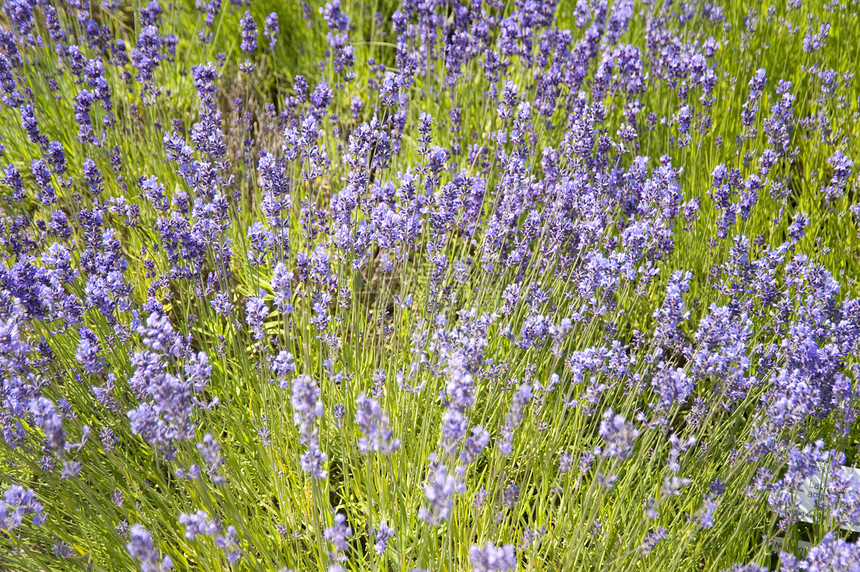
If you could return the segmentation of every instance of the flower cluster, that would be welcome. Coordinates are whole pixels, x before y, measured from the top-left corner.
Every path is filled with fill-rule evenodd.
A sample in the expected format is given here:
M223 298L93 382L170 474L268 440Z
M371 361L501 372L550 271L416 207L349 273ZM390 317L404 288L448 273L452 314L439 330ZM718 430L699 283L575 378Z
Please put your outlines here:
M294 421L299 427L300 443L309 448L301 457L302 469L316 478L326 478L327 472L323 468L328 456L320 449L318 431L315 425L315 419L323 415L323 404L320 398L320 390L312 378L307 375L302 375L295 378L292 383L292 396L291 403L294 411L293 416Z
M191 3L3 0L0 40L0 449L4 490L0 506L0 569L199 568L476 570L649 568L762 570L773 537L785 538L779 564L786 570L854 570L860 521L860 481L857 477L860 403L860 223L856 79L849 64L860 29L857 1L777 0L759 8L708 1L401 0L274 3L202 0ZM794 538L808 538L811 549L794 552Z

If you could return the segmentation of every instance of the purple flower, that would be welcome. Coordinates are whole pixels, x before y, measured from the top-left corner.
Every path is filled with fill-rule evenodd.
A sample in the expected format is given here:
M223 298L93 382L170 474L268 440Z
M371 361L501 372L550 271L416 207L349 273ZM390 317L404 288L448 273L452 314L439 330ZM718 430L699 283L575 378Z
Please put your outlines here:
M517 484L510 484L505 490L503 496L503 504L509 508L513 508L519 498L520 488Z
M352 67L354 63L354 49L349 43L349 36L345 33L328 33L327 40L335 73L342 73Z
M144 345L156 352L170 355L177 357L182 353L184 346L183 339L175 331L167 315L160 311L153 311L147 318L146 323L138 326L137 331L142 338Z
M195 354L191 354L184 368L187 380L192 383L195 391L201 391L207 386L212 374L212 369L209 363L208 357L205 352L201 351Z
M48 146L48 138L41 134L38 127L38 122L32 105L28 104L21 106L20 110L22 126L32 142L44 148Z
M342 32L348 32L350 25L350 21L348 16L341 11L341 5L340 0L331 0L324 5L324 7L319 10L330 29Z
M651 553L658 543L668 536L668 531L662 527L657 527L656 529L648 533L648 534L642 543L639 547L639 552L641 556L645 556Z
M249 248L247 252L247 259L252 266L258 266L264 264L268 254L272 245L272 234L268 232L260 221L256 221L249 226L247 234Z
M279 25L277 13L273 12L266 17L265 22L264 35L269 41L269 47L270 51L274 51L277 41L277 37L279 33Z
M173 569L173 563L169 556L162 557L156 549L152 541L150 533L139 524L134 524L129 529L129 541L126 546L127 550L132 557L140 562L141 572L164 572Z
M849 542L841 538L833 532L828 532L817 545L809 549L804 559L798 560L794 555L784 552L780 553L781 570L788 572L812 571L855 572L858 568L857 564L860 560L860 544Z
M192 398L191 384L178 377L168 374L160 374L150 379L145 391L152 396L152 401L143 403L127 413L133 433L140 434L149 442L156 445L166 445L175 440L186 440L194 437L194 427L192 420L194 405Z
M465 493L465 485L458 475L449 474L446 467L442 464L432 475L424 487L424 495L430 507L421 507L417 516L432 526L437 526L449 518L450 512L453 508L453 493Z
M532 398L532 386L528 384L521 384L517 389L513 396L510 407L505 419L505 426L511 429L518 427L524 418L525 410Z
M487 542L484 546L476 545L470 546L469 553L470 562L475 572L492 572L511 571L516 569L517 565L517 558L514 546L509 544L497 547L491 542Z
M228 294L222 291L218 291L216 294L214 299L209 302L211 308L218 314L227 317L231 316L235 308L235 304L232 303Z
M695 517L696 521L704 528L712 528L714 525L714 513L717 508L717 503L710 499L706 499L705 504Z
M147 5L140 10L141 26L153 25L157 25L160 16L162 12L162 8L157 0L151 0Z
M326 82L320 82L311 94L310 99L311 105L317 110L321 112L327 107L334 97L334 92L328 85ZM307 131L307 130L304 124L302 125L303 131Z
M53 141L48 145L47 156L52 172L58 175L62 175L67 170L66 160L62 144L57 141Z
M350 110L352 114L353 119L359 119L362 110L364 106L363 101L357 96L353 96L350 102Z
M287 387L286 382L288 376L296 370L294 355L282 349L272 361L272 370L281 380L281 387Z
M0 530L9 532L23 524L23 518L30 513L34 525L41 526L47 520L43 512L43 505L38 501L34 492L19 485L11 485L6 490L3 498L0 502Z
M323 467L328 457L319 447L318 432L314 425L315 419L323 415L323 405L320 399L320 391L314 380L309 375L300 375L293 380L291 401L294 421L299 427L300 443L308 446L308 451L301 456L302 468L316 478L326 478L327 472Z
M454 409L448 408L443 415L442 420L442 425L440 430L441 436L441 447L443 452L447 454L453 454L457 446L465 435L468 428L468 421L461 413Z
M25 193L20 173L14 164L10 163L3 172L3 182L12 189L12 200L15 202L20 202L25 198Z
M388 541L395 536L395 529L388 526L386 520L381 521L378 529L374 529L371 525L370 530L371 534L376 538L376 542L374 546L374 550L378 555L382 555L385 551Z
M822 22L816 32L810 26L803 40L803 48L804 52L811 53L820 49L825 45L830 32L831 26L829 22Z
M29 411L33 416L33 420L42 430L45 434L48 445L50 449L59 454L65 449L65 433L62 426L62 418L51 401L43 397L39 397L29 401Z
M681 478L675 475L669 477L665 477L661 490L662 494L666 496L679 496L680 492L680 489L690 484L691 480L687 478Z
M613 488L619 477L616 475L605 475L599 472L596 475L597 481L600 487L611 489Z
M103 176L93 160L89 158L84 160L82 167L83 177L91 192L94 196L99 195L103 189Z
M155 209L162 213L166 213L170 207L169 202L165 194L165 190L164 186L160 184L154 175L146 179L140 178L139 183L142 193L152 204Z
M203 441L195 445L200 453L206 465L206 471L212 479L213 483L217 485L222 484L227 480L219 474L219 470L226 459L221 454L221 447L210 433L206 433L203 437Z
M246 54L253 54L257 48L257 37L258 33L256 24L250 12L246 11L240 20L241 36L242 40L240 48Z
M691 394L694 388L693 382L682 369L660 368L651 380L651 384L660 399L658 406L662 412L676 405L680 406L684 404Z
M639 432L631 423L627 423L623 415L617 414L610 408L604 412L603 419L600 424L599 429L599 434L606 442L606 446L602 451L602 456L606 458L613 457L623 460L630 456L632 453L634 441L639 434Z
M400 447L400 440L393 438L393 433L389 428L389 422L387 414L381 409L378 402L362 393L356 400L356 407L355 422L365 436L359 439L358 447L361 452L366 454L373 450L385 454L391 454Z
M36 182L39 187L39 196L43 205L49 206L57 202L57 195L52 183L52 173L43 159L38 159L31 162L31 171Z
M479 425L471 429L471 436L467 437L463 448L460 454L460 461L466 465L473 463L480 455L486 446L489 444L490 436L489 432Z
M198 535L208 535L213 536L219 532L219 528L216 523L212 522L206 512L201 510L191 514L182 513L179 518L179 524L183 525L185 529L185 535L187 539L192 540Z
M169 40L159 35L157 28L152 25L142 26L136 46L130 52L130 57L132 64L137 70L138 81L141 83L143 92L148 93L153 90L153 74L155 69L164 58L163 50L171 45Z
M513 114L513 109L517 106L518 98L518 86L509 80L504 84L499 104L498 105L497 111L499 118L504 119L510 118Z
M828 159L828 163L833 167L833 173L829 185L823 189L823 191L828 201L834 201L843 196L854 167L854 162L848 157L844 155L838 150Z
M64 461L61 476L61 480L78 477L82 469L82 463L78 461Z
M324 538L333 544L337 550L344 551L348 551L348 538L352 535L352 531L346 522L346 517L341 513L334 515L334 523L331 527L327 527L324 532Z
M313 379L307 375L302 375L295 378L293 382L291 403L294 411L293 417L295 423L299 425L303 433L307 433L308 427L314 422L315 418L322 416L323 412L323 405L320 399L320 391Z
M668 282L665 296L662 306L653 312L653 317L657 319L657 324L654 335L654 344L686 352L686 345L683 333L679 330L679 325L689 317L689 313L686 309L682 295L688 291L692 275L689 271L679 271L673 273Z
M463 412L474 405L475 398L474 396L473 375L468 371L468 367L464 356L458 354L448 358L446 389L451 407Z
M274 269L271 283L274 295L274 301L280 311L285 314L291 314L293 310L293 306L291 303L291 294L290 285L293 279L293 273L287 270L284 264L279 262Z
M104 370L105 362L105 358L100 355L102 350L98 338L88 329L83 326L80 330L81 338L76 353L76 358L84 367L88 374L99 375Z
M71 559L75 553L70 546L65 543L61 541L52 547L52 551L59 557L65 559Z
M193 420L195 406L199 403L194 396L195 387L204 388L209 374L208 360L199 353L195 356L191 356L186 367L186 377L171 374L166 371L164 357L153 352L146 351L135 354L131 360L136 369L129 381L129 385L134 395L143 402L136 408L127 413L133 433L142 435L146 440L155 445L167 445L176 440L186 440L195 437L195 426Z
M263 300L261 292L259 297L249 297L246 302L246 321L253 333L255 339L259 341L265 338L264 322L269 313L269 309Z
M237 532L234 526L228 526L225 532L219 535L214 538L215 545L225 553L228 563L232 564L238 561L241 557L241 553L237 546L236 542Z

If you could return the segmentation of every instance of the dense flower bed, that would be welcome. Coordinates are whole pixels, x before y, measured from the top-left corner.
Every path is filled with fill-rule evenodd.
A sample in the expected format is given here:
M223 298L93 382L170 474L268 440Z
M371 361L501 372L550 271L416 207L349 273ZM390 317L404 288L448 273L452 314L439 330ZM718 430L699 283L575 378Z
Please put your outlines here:
M162 2L3 0L0 21L0 460L0 569L7 570L705 570L859 570L860 481L857 477L860 391L860 191L855 168L860 100L852 72L860 60L857 0L742 2L407 0L396 2ZM806 509L811 478L823 478L813 513Z

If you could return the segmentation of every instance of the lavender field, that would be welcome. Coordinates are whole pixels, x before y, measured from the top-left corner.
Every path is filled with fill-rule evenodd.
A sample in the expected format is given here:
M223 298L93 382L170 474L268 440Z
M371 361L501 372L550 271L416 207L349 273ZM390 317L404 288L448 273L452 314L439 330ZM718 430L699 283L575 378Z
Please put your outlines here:
M135 0L0 0L0 571L567 571L860 572L860 180L859 0L329 0Z

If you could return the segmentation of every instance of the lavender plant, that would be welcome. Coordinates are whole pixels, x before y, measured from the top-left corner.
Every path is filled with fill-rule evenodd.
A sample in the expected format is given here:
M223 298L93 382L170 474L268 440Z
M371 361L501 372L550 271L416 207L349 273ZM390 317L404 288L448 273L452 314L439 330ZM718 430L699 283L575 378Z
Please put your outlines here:
M121 2L2 0L0 19L0 516L0 570L738 570L857 570L860 521L860 423L860 208L856 161L860 107L852 64L860 60L858 0L735 2L624 0L271 1ZM811 514L802 507L811 481L823 475Z

